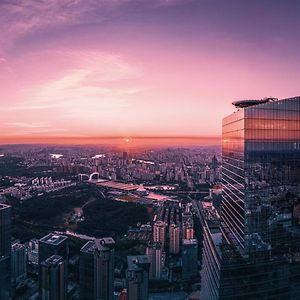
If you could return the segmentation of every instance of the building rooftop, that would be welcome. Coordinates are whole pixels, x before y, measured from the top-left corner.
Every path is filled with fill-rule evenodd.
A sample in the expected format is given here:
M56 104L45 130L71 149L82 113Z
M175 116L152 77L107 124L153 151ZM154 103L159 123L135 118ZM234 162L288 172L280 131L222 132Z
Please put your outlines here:
M139 255L135 256L128 256L127 258L128 266L128 270L131 271L139 270L141 267L141 265L148 264L150 264L150 261L148 256L146 255Z
M142 184L141 184L136 191L137 192L147 192L147 191Z
M159 242L149 242L147 247L150 248L154 249L159 250L162 248L162 244Z
M90 241L85 244L81 249L81 252L92 253L96 252L105 251L114 248L115 242L113 238L111 237L104 237L106 238L96 239L94 241Z
M166 226L166 223L162 221L158 221L154 223L155 226L164 227Z
M198 243L197 239L183 239L183 245L197 245Z
M202 210L204 217L206 221L215 221L216 223L220 221L220 216L217 210L213 205L212 202L204 201L203 201L199 204L202 205Z
M170 196L162 195L155 193L151 192L146 196L144 197L147 199L148 199L156 201L160 201L173 200L169 198L171 197Z
M179 226L177 224L173 223L168 227L175 228L179 228Z
M131 184L119 182L113 181L105 181L103 182L98 182L97 185L100 186L112 189L127 191L134 191L138 189L140 187L137 185Z
M267 98L259 99L261 100L256 99L240 100L232 102L233 105L238 108L245 108L251 106L257 105L259 104L263 104L269 102L277 101L279 99L271 97L265 97Z
M11 248L16 251L21 249L25 249L25 245L20 243L21 242L14 242L16 243L12 243Z
M54 266L61 262L62 260L63 262L63 258L61 256L57 255L52 255L52 256L48 258L43 262L41 264L44 266Z
M54 233L50 233L39 240L40 242L45 243L51 245L58 245L63 242L67 239L67 236L55 234Z

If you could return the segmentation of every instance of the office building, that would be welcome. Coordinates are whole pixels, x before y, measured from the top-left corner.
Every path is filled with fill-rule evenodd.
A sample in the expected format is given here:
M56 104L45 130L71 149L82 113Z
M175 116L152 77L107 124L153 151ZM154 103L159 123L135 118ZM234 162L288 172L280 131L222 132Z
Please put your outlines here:
M148 300L148 295L149 275L150 261L147 255L139 255L137 256L128 256L127 259L128 264L127 279L127 300Z
M52 255L52 256L48 258L40 263L40 275L39 282L40 300L63 300L67 299L67 286L66 275L67 271L66 266L66 262L64 258L60 256L56 255Z
M203 230L202 264L201 271L201 290L200 299L209 300L216 300L219 298L220 270L221 250L222 242L222 238L220 226L220 216L218 210L213 206L212 202L203 201L199 203L201 218L201 223Z
M171 224L169 227L169 253L172 254L178 254L180 251L180 228L179 226L175 224Z
M38 253L39 269L39 292L41 296L43 292L41 289L43 287L43 283L41 281L43 277L42 272L44 268L41 267L41 263L46 261L46 260L54 255L57 256L62 257L64 261L64 270L65 268L64 274L65 278L64 281L67 282L68 272L68 261L69 251L67 237L63 235L53 234L55 233L50 233L39 240L38 245L38 249L39 255ZM49 298L44 298L47 299Z
M69 250L66 236L52 233L50 233L39 240L38 251L39 249L39 263L40 263L48 258L53 255L58 255L63 257L66 261L68 260Z
M188 240L189 239L185 239L183 240L182 249L182 279L185 280L190 280L199 276L198 267L198 243L196 239L192 239Z
M27 257L26 248L24 245L17 241L12 244L11 249L11 279L14 286L16 286L21 283L26 279L27 275Z
M160 280L162 276L162 272L164 261L164 254L163 252L161 243L157 242L152 242L154 243L149 243L146 250L146 254L149 258L150 262L150 271L149 278L152 280Z
M153 241L161 243L162 247L163 250L164 248L166 237L166 223L162 221L158 221L154 223L153 230Z
M0 299L5 300L9 299L11 294L11 236L11 207L4 204L0 204Z
M300 168L300 96L281 100L270 98L259 100L249 100L233 102L238 111L223 119L222 172L223 198L221 205L221 223L222 241L220 265L219 299L300 299L300 262L299 258L300 240L299 220ZM214 288L211 283L208 288Z
M113 300L114 288L114 253L115 243L112 237L102 238L87 242L82 248L80 252L80 298L87 300Z

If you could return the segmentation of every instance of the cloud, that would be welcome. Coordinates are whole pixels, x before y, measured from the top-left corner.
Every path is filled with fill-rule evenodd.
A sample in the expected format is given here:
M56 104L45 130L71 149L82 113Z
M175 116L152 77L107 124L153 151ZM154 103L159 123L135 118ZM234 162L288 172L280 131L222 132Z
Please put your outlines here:
M27 88L23 101L19 101L14 105L10 105L6 110L14 111L31 110L55 110L59 115L64 116L80 117L84 112L90 115L94 115L109 110L113 110L130 105L130 101L131 97L143 91L143 88L137 86L131 81L138 79L141 74L139 69L125 62L123 58L117 55L93 51L55 51L47 51L38 55L51 59L55 62L58 58L71 61L67 68L59 72L55 77L32 86L31 88Z
M28 33L49 28L58 28L61 26L81 25L95 23L100 23L115 18L119 19L120 15L133 10L150 10L165 6L169 7L180 4L187 4L193 0L103 0L42 0L38 1L34 0L2 0L0 3L0 19L1 33L0 42L5 45L8 46L16 39Z
M41 123L33 123L17 122L8 122L4 124L8 127L17 128L41 128L50 127L50 125L49 124Z
M4 107L3 110L10 111L18 111L41 110L45 110L57 107L54 103L54 105L50 103L46 104L39 103L33 104L28 103L30 102L26 102L22 104L13 105L15 106Z
M40 122L40 123L15 122L8 122L3 124L5 129L9 129L4 133L1 134L3 135L10 136L31 135L38 135L42 134L43 135L54 134L58 135L61 134L65 134L69 130L65 128L57 128L49 123Z

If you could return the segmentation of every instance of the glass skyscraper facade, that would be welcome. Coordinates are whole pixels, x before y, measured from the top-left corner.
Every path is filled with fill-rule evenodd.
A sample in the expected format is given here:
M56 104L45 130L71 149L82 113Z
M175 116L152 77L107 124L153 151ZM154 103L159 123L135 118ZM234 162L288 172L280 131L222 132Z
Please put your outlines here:
M221 208L221 226L222 240L220 262L217 262L220 283L217 298L234 300L241 299L300 299L300 97L284 99L266 99L262 101L249 100L235 103L238 108L236 112L223 119L222 172L223 198Z
M223 197L221 213L221 228L223 240L220 293L220 298L249 299L300 299L299 290L300 264L300 216L299 212L300 200L300 97L279 100L271 99L247 105L223 120L222 174L223 190Z

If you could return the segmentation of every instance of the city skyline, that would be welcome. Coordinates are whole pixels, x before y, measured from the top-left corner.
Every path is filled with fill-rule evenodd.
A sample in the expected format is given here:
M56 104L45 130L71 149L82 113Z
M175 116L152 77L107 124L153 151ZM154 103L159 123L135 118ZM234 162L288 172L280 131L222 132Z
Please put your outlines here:
M0 40L0 77L1 101L0 144L11 143L86 143L95 143L95 137L105 138L112 137L121 143L127 138L144 137L161 138L166 137L175 138L175 144L187 139L208 138L218 144L221 136L221 118L232 111L231 101L242 99L259 99L265 96L284 98L299 94L298 84L300 77L297 73L299 58L298 31L300 23L297 13L300 3L296 1L257 1L245 2L233 0L224 2L219 1L167 0L139 1L59 1L46 1L1 1L0 21L2 33Z
M298 70L300 66L300 1L293 0L0 0L0 105L0 300L242 300L295 300L300 298L300 76Z

